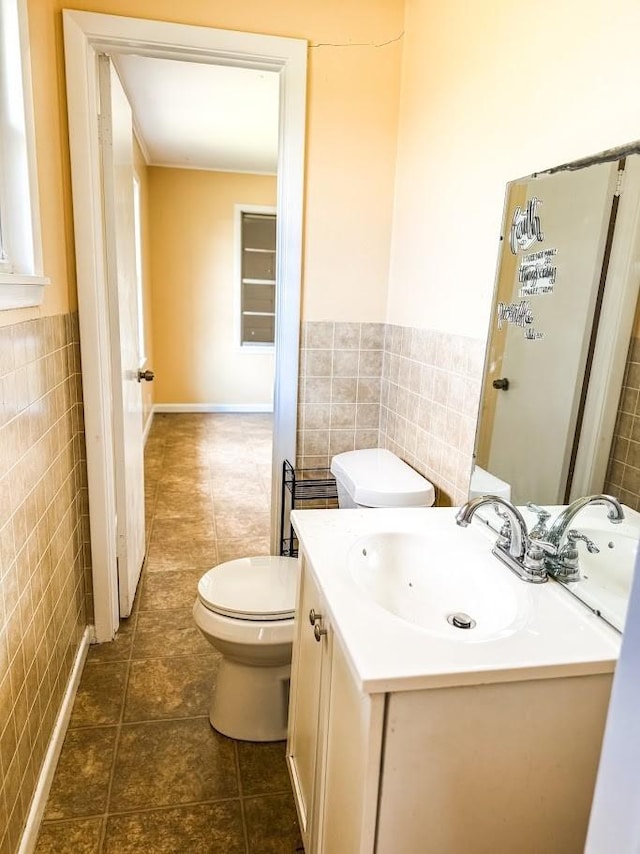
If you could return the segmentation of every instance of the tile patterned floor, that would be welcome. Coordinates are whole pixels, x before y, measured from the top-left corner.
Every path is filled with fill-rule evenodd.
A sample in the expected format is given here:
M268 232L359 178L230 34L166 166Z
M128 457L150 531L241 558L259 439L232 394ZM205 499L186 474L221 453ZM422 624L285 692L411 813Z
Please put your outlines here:
M132 616L123 622L115 642L90 648L39 836L36 854L190 854L289 854L302 849L284 757L284 743L236 742L215 732L208 722L208 704L219 657L196 630L190 615L197 582L205 568L242 555L268 553L271 427L269 415L156 415L145 452L148 555Z

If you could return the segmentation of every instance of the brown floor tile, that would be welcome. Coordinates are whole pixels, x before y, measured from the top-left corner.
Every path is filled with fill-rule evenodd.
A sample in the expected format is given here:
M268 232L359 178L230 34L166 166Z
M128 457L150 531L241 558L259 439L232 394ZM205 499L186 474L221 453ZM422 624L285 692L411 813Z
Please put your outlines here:
M239 741L237 746L239 758L240 774L243 795L247 796L286 792L290 792L290 781L285 759L286 741L263 743Z
M217 542L213 536L209 538L201 538L197 540L190 539L159 546L152 540L148 550L146 568L148 572L163 571L173 571L194 568L205 570L217 563Z
M122 727L111 792L110 809L115 812L214 800L238 796L233 741L218 734L211 728L208 718L193 718L182 721L163 721L126 725Z
M219 658L213 651L206 655L152 659L132 662L125 703L124 720L128 722L173 718L207 716Z
M237 494L231 498L227 496L221 496L216 493L213 497L213 505L215 515L222 514L236 513L240 515L253 514L257 509L265 512L269 502L267 497L260 497L258 506L256 497L252 495Z
M34 854L97 854L99 850L103 818L92 818L52 823L44 823L41 828Z
M195 517L211 515L213 506L210 491L205 495L194 495L182 490L162 490L158 491L154 513L154 518L156 522L161 519L174 518L190 518L192 513Z
M292 795L289 793L244 799L245 819L248 833L250 854L292 854L303 847L299 831L297 817Z
M103 814L106 810L110 774L114 756L117 727L96 727L87 729L69 730L65 739L49 796L44 816L45 820L50 820Z
M268 537L262 538L218 540L218 562L221 563L238 558L270 554L270 542Z
M125 619L121 619L118 633L113 641L99 644L94 644L90 646L87 658L87 663L97 662L124 661L130 657L131 648L133 640L136 620L135 615Z
M191 541L212 539L215 535L213 513L208 516L201 517L197 520L191 517L162 520L156 520L153 530L152 543L160 547L170 547L178 545L183 547Z
M197 594L197 584L204 571L200 569L187 569L189 570L165 571L150 571L146 572L141 591L139 607L140 611L185 608L192 606Z
M190 655L204 655L212 652L212 648L195 625L191 608L156 611L143 611L139 615L132 651L132 659L140 659Z
M118 724L120 720L125 693L128 662L86 662L74 703L69 728L96 725Z
M217 536L221 539L255 539L269 536L270 526L270 514L266 512L260 512L256 510L252 513L236 513L232 508L227 512L222 511L216 514L215 525Z
M207 499L211 499L211 487L208 479L195 483L186 479L181 479L174 478L167 482L161 481L158 488L158 502L168 503L169 502L179 505L192 503L197 504L202 503Z
M246 854L248 838L251 852L294 852L300 843L284 757L284 743L235 743L211 729L207 716L219 655L200 634L193 621L192 610L200 577L209 566L238 557L269 553L270 415L156 415L146 449L148 554L132 618L122 622L116 641L91 648L51 793L36 854L82 854L90 852L157 854L213 852L220 854ZM239 763L244 814L239 799L236 753ZM100 834L107 834L100 849Z
M142 813L109 817L104 848L105 854L180 854L246 854L240 806L238 799L221 803L151 811Z

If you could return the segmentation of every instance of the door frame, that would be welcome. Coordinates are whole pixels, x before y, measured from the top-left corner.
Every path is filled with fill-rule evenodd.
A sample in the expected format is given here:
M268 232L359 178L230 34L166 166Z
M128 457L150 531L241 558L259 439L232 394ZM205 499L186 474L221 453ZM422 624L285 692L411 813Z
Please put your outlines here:
M282 459L295 459L301 285L307 42L302 40L63 9L64 37L76 257L91 540L95 641L111 641L119 625L116 552L115 481L117 475L113 447L110 352L100 154L97 54L126 53L276 71L280 78L280 106L277 201L277 301L271 516L271 550L278 551Z
M575 464L569 500L603 491L613 439L629 346L633 333L638 296L638 270L640 266L640 156L627 157L621 184L616 191L620 199L596 340Z

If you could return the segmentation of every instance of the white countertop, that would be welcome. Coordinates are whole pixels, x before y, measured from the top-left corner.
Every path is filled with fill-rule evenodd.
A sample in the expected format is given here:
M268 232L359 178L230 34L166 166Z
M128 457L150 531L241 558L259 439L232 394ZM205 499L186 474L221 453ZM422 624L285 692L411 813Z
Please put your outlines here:
M294 510L290 516L302 549L306 553L310 570L323 593L330 621L347 655L359 686L366 693L398 691L613 672L619 651L621 636L553 581L535 585L520 580L490 552L496 535L481 523L462 528L455 524L455 508L411 508L407 509ZM346 563L349 550L361 537L382 532L411 532L429 536L430 554L425 556L425 572L432 561L440 572L446 572L447 562L453 560L484 576L490 589L491 583L515 585L514 592L526 604L525 613L510 634L478 641L454 628L448 638L401 619L373 601L352 577Z

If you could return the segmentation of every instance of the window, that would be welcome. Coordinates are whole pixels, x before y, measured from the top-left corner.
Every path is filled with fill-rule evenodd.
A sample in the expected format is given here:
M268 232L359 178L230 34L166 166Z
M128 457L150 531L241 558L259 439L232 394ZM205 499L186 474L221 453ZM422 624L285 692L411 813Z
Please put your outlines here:
M0 0L0 309L16 308L41 304L43 294L43 287L47 280L43 277L38 212L37 183L28 43L28 32L25 0Z
M275 209L239 206L240 262L240 343L242 347L273 347L275 339L276 288L276 218Z

